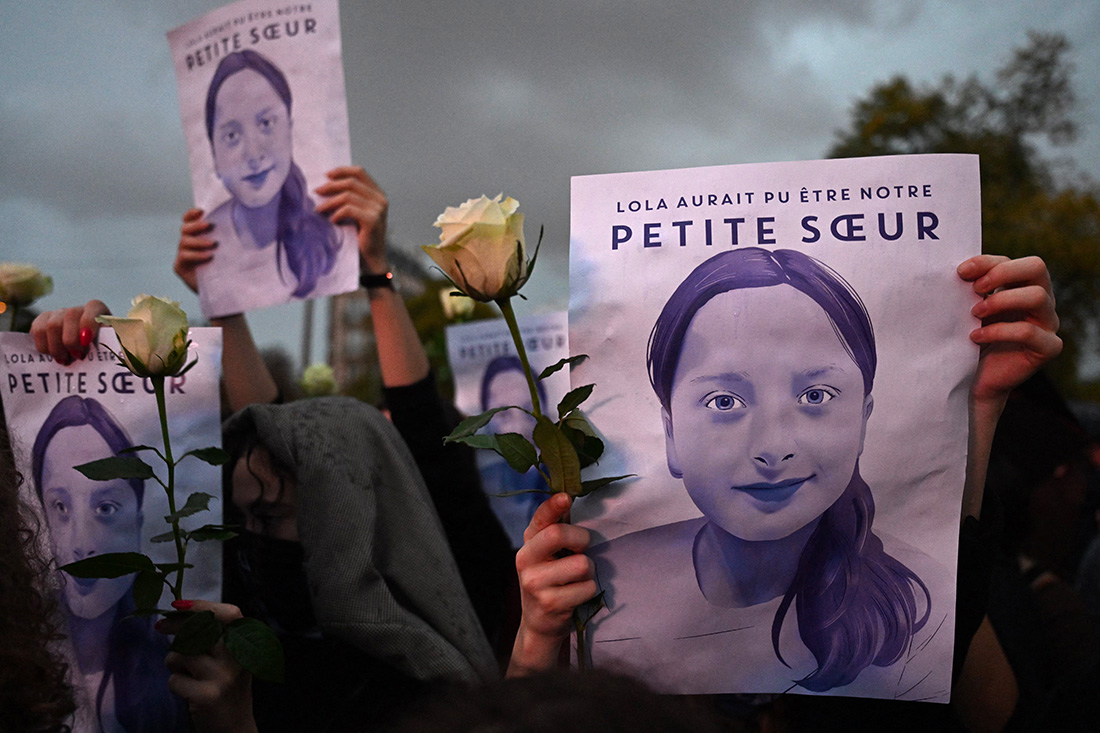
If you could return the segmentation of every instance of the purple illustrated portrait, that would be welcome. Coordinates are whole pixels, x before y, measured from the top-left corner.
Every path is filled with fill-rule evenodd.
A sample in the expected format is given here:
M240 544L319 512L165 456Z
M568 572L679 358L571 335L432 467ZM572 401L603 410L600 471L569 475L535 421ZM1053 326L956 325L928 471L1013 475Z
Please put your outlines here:
M184 702L169 692L164 658L168 650L167 638L153 630L153 618L130 615L135 607L132 595L133 574L117 578L78 579L61 572L60 604L65 618L65 634L74 641L70 661L75 685L88 703L77 715L92 721L87 730L143 730L186 731L190 727ZM54 561L59 566L102 553L141 552L145 482L139 479L94 482L72 466L118 455L134 445L119 422L95 399L72 394L56 403L38 432L32 450L32 483L45 519Z
M587 626L587 656L591 666L639 675L660 692L682 694L745 693L827 695L947 702L950 696L958 535L967 453L967 393L978 353L970 338L974 297L956 273L957 265L980 250L977 160L970 156L900 156L892 158L745 165L574 177L572 202L570 344L591 357L573 372L574 383L595 383L601 399L585 411L607 446L600 467L636 478L573 504L572 519L593 534L590 550L603 602Z
M146 452L163 443L153 385L120 365L115 354L121 352L114 330L104 327L84 358L64 366L38 351L29 333L0 333L0 396L16 469L24 479L19 489L24 505L37 516L38 549L54 570L42 582L56 601L58 638L56 649L65 662L77 709L68 724L74 733L162 731L188 731L191 727L186 704L169 691L165 660L170 640L154 629L155 616L133 615L136 573L113 578L75 578L60 567L105 554L141 552L159 564L177 562L174 545L164 536L170 527L164 518L174 511L162 486L168 470ZM221 522L221 468L187 456L189 451L220 443L219 377L221 357L221 329L192 328L189 355L195 362L185 375L166 377L164 399L178 465L175 470L175 495L181 508L200 491L211 511L183 517L180 525L187 530ZM188 545L185 598L215 600L221 597L221 543L195 541ZM151 477L92 480L74 467L117 456L138 456L154 471ZM172 596L163 588L157 607L167 606Z
M205 317L221 316L355 289L358 257L351 227L335 225L315 210L320 201L311 191L325 181L328 170L351 163L336 0L279 9L279 22L259 22L273 13L265 3L247 0L218 9L167 34L174 58L184 130L188 142L196 204L212 228L204 235L217 242L212 260L197 269L199 299Z

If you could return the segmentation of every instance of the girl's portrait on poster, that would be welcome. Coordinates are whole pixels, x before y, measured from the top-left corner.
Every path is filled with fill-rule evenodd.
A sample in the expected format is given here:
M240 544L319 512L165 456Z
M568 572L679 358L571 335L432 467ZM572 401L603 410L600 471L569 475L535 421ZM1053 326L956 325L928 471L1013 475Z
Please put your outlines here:
M822 693L860 681L873 686L898 675L878 674L912 658L915 640L944 619L935 594L939 573L923 553L872 530L876 503L859 467L875 403L872 395L878 358L870 316L855 290L831 268L802 252L749 247L722 252L698 265L667 300L651 332L646 356L650 383L659 402L668 473L679 481L703 516L618 537L592 550L609 608L591 623L595 663L628 657L654 659L658 688L691 689L683 680L697 677L704 690L778 692L794 688ZM643 591L630 587L644 561L649 575L669 579ZM894 696L895 685L911 683L907 677L877 696ZM676 603L683 614L663 615ZM737 675L745 679L722 690ZM713 672L730 670L726 679Z
M341 241L340 231L314 208L303 173L293 159L293 105L289 81L279 68L259 52L244 50L226 55L218 65L207 89L204 111L206 132L217 177L230 196L207 215L218 245L213 261L199 270L204 313L224 315L326 292L326 278L334 272Z

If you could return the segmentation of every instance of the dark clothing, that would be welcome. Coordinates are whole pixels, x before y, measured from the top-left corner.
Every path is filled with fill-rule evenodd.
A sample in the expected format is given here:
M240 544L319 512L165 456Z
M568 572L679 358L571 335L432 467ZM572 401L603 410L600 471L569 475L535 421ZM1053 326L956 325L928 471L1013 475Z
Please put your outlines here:
M492 536L492 527L478 517L479 510L495 523L477 483L463 483L451 453L431 446L430 432L441 445L443 433L431 423L431 386L414 385L392 396L394 411L410 429L410 439L434 476L429 492L399 432L371 406L346 398L311 399L280 406L253 405L226 423L226 442L231 451L252 439L268 449L274 461L297 478L296 500L300 550L296 556L289 544L243 536L229 552L241 561L228 563L235 582L227 583L227 599L273 625L285 645L287 675L285 685L254 682L254 709L260 731L300 730L349 731L380 724L427 690L456 681L477 683L497 677L497 666L470 599L463 582L493 586L484 553L464 546L467 526L481 527L478 542ZM496 529L506 551L511 552L498 525ZM485 615L493 611L479 598Z
M504 610L511 606L518 589L515 566L515 552L504 530L491 509L488 498L482 488L474 450L458 443L443 444L443 440L460 421L461 415L443 402L435 386L434 377L430 376L410 386L384 389L384 395L393 423L411 451L437 510L465 587L490 642L498 652L499 657L510 653L515 631Z

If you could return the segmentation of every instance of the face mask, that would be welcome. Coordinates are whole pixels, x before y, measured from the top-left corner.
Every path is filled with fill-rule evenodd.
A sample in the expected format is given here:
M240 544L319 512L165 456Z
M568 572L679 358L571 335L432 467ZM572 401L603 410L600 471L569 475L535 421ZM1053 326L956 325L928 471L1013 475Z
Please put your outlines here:
M307 578L304 569L304 550L299 542L269 538L252 532L242 531L238 539L237 567L244 587L249 613L267 622L278 631L301 634L316 627Z

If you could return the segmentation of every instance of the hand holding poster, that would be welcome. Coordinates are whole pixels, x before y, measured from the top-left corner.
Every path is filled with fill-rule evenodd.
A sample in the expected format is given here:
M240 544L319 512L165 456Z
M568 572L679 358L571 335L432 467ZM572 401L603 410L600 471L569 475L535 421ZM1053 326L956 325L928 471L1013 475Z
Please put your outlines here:
M967 391L978 353L970 339L973 291L955 275L958 264L981 250L977 158L970 156L902 157L736 166L574 178L572 191L571 340L575 349L594 357L577 369L577 378L607 385L589 416L604 433L609 457L640 476L628 486L577 504L573 518L594 532L593 557L607 606L589 625L593 665L631 669L663 691L680 693L793 692L947 701L950 686L957 537L967 446Z
M448 358L455 385L455 404L465 415L476 415L496 407L515 405L531 410L531 401L528 386L507 325L502 318L448 326L446 331ZM521 474L511 468L503 458L491 451L477 451L477 457L484 490L490 497L490 505L508 534L515 548L522 545L524 532L535 510L545 497L548 488L535 468ZM517 318L525 348L535 374L569 356L567 313L562 312ZM518 433L531 440L535 422L530 416L518 410L506 410L495 415L484 431L492 433ZM569 390L568 370L562 370L536 383L544 410L553 410Z
M358 263L354 231L348 226L337 227L314 209L317 203L310 191L327 181L326 172L351 160L337 0L316 0L307 4L275 4L262 0L244 0L211 12L168 33L176 72L182 121L189 151L196 205L204 211L217 247L212 261L197 271L202 314L213 318L300 299L352 291L357 287Z
M161 518L169 513L166 497L156 482L136 479L93 482L72 467L114 455L133 446L158 444L161 430L151 384L125 370L106 346L119 351L114 332L105 328L86 358L64 367L38 352L28 334L0 333L0 392L18 469L25 478L26 504L42 511L50 552L57 566L109 552L144 552L160 564L176 560L172 544L150 541L167 529ZM189 729L184 705L167 690L166 638L152 629L153 618L128 616L133 609L133 574L111 579L80 579L58 572L59 604L64 614L62 631L69 639L65 647L79 708L73 731L154 729L168 731ZM221 329L191 329L191 356L199 361L186 375L167 378L166 398L177 454L220 443L218 380L221 350ZM219 600L221 590L221 555L219 543L195 543L188 549L188 597ZM192 458L181 463L175 476L179 502L198 492L214 495L209 516L221 517L221 470ZM152 461L160 479L165 480L163 466ZM207 523L200 514L195 525Z

